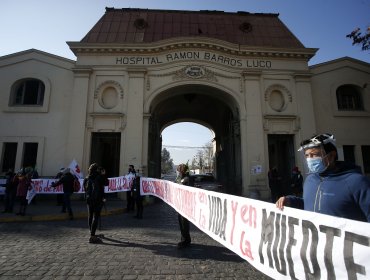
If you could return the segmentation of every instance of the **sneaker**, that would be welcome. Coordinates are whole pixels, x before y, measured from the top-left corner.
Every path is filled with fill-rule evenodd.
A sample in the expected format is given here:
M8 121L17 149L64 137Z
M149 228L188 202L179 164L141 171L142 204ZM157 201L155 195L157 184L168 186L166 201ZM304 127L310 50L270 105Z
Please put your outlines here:
M95 236L91 236L89 240L89 243L98 244L103 243L103 242L99 237Z

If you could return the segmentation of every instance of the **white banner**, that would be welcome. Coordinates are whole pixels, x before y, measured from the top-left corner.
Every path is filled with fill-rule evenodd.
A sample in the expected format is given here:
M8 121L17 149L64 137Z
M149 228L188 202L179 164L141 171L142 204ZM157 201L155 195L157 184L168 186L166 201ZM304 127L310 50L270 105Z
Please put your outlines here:
M141 195L153 195L163 200L205 233L249 262L257 269L275 279L370 279L370 224L286 207L283 211L278 210L274 204L246 198L209 191L181 185L168 181L141 177Z
M28 193L28 197L32 199L36 194L56 194L63 193L63 185L60 185L54 188L50 185L58 179L33 179L31 184L33 196L31 197ZM127 191L131 190L132 183L135 176L131 174L126 175L118 177L108 178L109 184L105 188L105 193L111 193ZM83 184L83 179L79 179L80 185L80 189L77 193L84 193ZM5 194L5 187L0 187L0 195ZM5 178L4 180L0 179L0 183L6 183Z
M130 175L125 175L127 176L122 176L118 177L108 178L109 184L105 188L105 193L112 193L126 191L130 190L133 182L134 176ZM32 179L32 188L35 192L35 194L54 194L63 193L63 185L60 185L54 188L50 185L58 179ZM83 184L84 179L79 179L80 185L80 189L77 193L84 193Z

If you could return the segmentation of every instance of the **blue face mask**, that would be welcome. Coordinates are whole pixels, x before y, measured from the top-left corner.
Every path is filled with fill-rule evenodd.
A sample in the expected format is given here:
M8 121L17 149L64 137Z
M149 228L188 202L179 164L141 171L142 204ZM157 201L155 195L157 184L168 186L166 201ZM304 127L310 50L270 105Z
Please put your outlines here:
M324 171L325 171L326 167L323 162L322 158L320 157L316 157L318 158L308 158L306 159L308 168L311 174L312 173L320 173Z

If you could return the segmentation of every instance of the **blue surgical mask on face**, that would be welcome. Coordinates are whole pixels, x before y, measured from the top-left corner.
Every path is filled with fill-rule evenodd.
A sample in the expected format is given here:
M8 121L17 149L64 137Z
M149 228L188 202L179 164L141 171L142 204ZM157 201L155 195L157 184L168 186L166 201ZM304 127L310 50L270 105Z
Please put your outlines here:
M307 158L307 165L310 172L311 173L320 173L324 171L325 171L326 167L324 164L323 159L320 157L316 157L318 158Z

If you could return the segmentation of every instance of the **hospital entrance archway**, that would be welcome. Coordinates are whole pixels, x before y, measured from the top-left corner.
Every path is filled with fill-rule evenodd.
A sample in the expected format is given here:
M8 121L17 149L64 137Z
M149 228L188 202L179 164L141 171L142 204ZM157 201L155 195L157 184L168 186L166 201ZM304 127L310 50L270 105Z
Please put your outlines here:
M161 133L166 127L175 123L185 121L198 123L207 127L214 131L215 135L215 168L217 180L223 183L227 193L240 195L242 191L241 154L239 112L238 107L233 97L229 94L223 91L210 86L200 85L182 85L165 90L158 94L153 99L150 105L150 113L148 143L148 173L149 177L160 177L161 154L162 144Z

